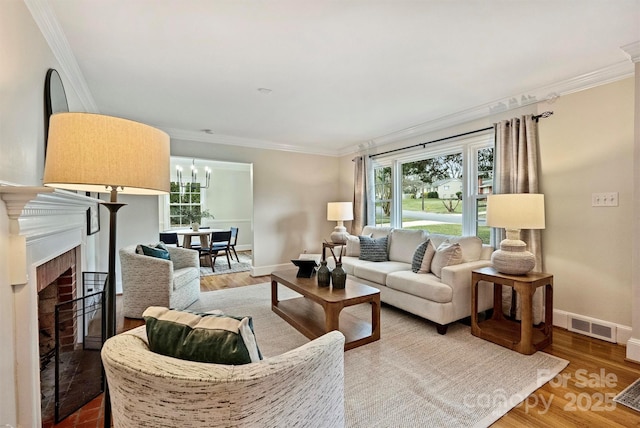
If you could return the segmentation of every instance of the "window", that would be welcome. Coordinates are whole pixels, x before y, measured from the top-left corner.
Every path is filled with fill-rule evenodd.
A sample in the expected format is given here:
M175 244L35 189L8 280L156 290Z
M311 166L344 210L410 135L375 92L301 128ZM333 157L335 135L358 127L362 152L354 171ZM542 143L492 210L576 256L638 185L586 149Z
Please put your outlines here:
M374 173L375 179L375 189L376 225L387 224L395 227L425 229L432 233L439 233L451 235L478 235L486 244L490 243L490 231L486 224L486 196L492 192L493 170L493 134L486 134L470 138L426 146L426 150L413 151L408 153L397 153L392 156L381 159L375 159Z
M170 187L169 203L170 215L170 223L171 227L190 226L191 222L189 219L185 218L185 214L194 211L198 214L201 210L201 203L200 184L198 183L188 184L181 188L178 182L171 182Z
M392 171L391 167L380 167L374 169L375 185L375 224L378 226L390 224L391 206L393 190L392 192Z

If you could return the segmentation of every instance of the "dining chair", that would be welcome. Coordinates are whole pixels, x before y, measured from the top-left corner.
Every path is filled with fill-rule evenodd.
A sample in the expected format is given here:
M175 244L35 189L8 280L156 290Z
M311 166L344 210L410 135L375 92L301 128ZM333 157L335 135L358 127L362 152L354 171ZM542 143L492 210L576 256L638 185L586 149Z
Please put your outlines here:
M159 240L164 243L168 245L174 245L174 243L176 247L181 247L178 237L177 233L173 232L160 232L159 235Z
M235 247L237 244L238 233L239 229L236 227L231 227L230 229L231 233L230 248L233 253L234 254L237 261L239 262L239 258L236 251Z
M220 252L224 252L226 256L229 267L231 269L230 255L231 249L230 245L231 239L231 230L227 231L222 231L212 232L209 248L200 248L199 251L200 257L208 257L213 271L215 272L215 261Z

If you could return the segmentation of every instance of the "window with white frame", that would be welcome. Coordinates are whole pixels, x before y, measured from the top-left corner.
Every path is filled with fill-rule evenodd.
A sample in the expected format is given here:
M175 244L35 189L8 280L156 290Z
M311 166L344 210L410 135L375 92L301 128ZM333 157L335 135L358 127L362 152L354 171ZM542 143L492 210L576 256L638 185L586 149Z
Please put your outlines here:
M492 192L493 172L493 133L427 146L425 150L402 152L379 159L374 157L376 225L387 224L395 227L425 229L432 233L440 233L452 235L477 235L486 243L490 243L490 233L485 221L486 215L486 195Z
M202 211L201 204L201 191L199 183L190 183L182 186L177 182L170 182L169 207L169 217L171 227L191 226L191 220L185 215L190 212L199 213Z

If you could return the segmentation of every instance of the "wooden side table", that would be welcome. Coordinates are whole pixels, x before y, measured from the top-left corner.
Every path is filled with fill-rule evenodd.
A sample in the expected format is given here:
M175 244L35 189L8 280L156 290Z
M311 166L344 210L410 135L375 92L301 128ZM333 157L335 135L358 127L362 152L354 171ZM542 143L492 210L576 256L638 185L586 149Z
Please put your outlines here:
M322 259L323 261L326 260L326 249L328 248L332 249L347 244L335 243L324 241L322 244Z
M537 272L531 272L525 275L511 275L499 273L492 267L486 267L472 271L471 331L473 335L477 336L526 355L532 354L544 348L552 343L553 275ZM482 322L478 323L478 284L481 280L494 283L494 299L493 314L491 318ZM506 319L503 315L502 304L502 285L511 287L521 298L521 322ZM545 313L544 322L537 326L533 327L532 304L532 297L537 288L545 286Z

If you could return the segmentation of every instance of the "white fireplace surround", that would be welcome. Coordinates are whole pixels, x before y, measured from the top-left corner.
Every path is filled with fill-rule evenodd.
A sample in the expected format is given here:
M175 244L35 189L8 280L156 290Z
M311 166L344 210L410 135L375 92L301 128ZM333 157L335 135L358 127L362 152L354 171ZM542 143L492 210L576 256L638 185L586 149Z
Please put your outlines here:
M17 417L18 427L32 427L41 426L41 411L38 338L38 305L36 268L46 262L74 248L79 247L77 265L77 278L81 277L81 271L94 270L96 248L95 235L87 237L86 214L88 208L95 205L99 200L71 192L45 187L13 186L0 186L0 197L6 205L9 222L9 250L10 282L13 290L14 306L15 369L17 401ZM82 287L78 286L78 297L82 296Z

